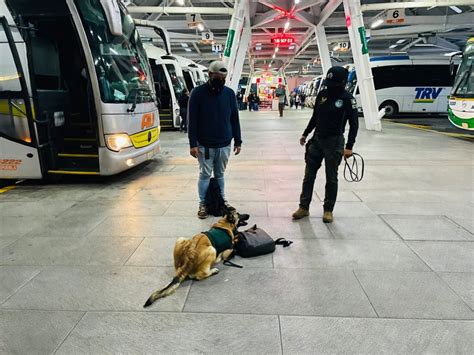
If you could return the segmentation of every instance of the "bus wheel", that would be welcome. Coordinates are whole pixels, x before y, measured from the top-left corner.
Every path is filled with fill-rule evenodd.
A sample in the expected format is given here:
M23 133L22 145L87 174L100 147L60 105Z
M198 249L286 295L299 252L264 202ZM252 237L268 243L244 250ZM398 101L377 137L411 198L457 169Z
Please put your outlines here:
M397 114L399 109L397 103L393 101L385 101L380 105L379 110L380 110L383 108L385 108L385 113L384 117L390 118Z

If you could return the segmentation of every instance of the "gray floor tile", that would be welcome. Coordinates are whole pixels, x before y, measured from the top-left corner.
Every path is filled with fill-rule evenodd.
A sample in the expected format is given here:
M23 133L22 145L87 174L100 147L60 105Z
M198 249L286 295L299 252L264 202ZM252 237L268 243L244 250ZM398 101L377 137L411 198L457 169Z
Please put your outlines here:
M266 231L273 239L281 238L294 239L302 239L306 238L311 239L332 239L333 237L326 224L323 223L320 219L308 218L296 221L291 220L289 217L255 217L251 216L249 220L250 227L254 224ZM241 230L246 229L243 226Z
M384 201L385 202L389 201L394 202L404 201L407 203L419 202L426 203L453 202L462 202L460 201L468 202L472 200L472 197L465 193L465 191L422 191L398 190L400 191L392 190L365 190L357 193L362 200L368 202Z
M424 271L428 269L420 259L401 241L377 241L355 240L313 240L304 239L297 240L288 248L278 248L274 254L274 264L276 268L310 268L333 269L368 270L394 270L417 271Z
M337 201L340 202L361 202L361 199L352 191L338 191L337 197ZM317 196L320 201L324 201L325 191L324 189L321 189L315 192Z
M246 268L242 269L222 269L220 273L208 279L193 283L184 310L188 312L210 312L229 313L264 314L319 315L373 317L375 314L352 272L348 271L300 270L294 272L284 269L275 270Z
M209 229L214 220L210 218L205 220L201 220L197 218L164 216L162 217L153 217L108 217L93 230L89 235L99 236L134 237L184 237L189 238L196 234Z
M440 242L422 241L418 242L414 241L407 244L413 249L415 253L427 263L429 267L438 272L474 272L474 242Z
M377 214L408 215L443 215L469 219L474 216L474 211L473 207L465 203L455 203L451 202L447 203L433 203L411 202L410 203L404 202L367 202L366 205Z
M174 275L174 268L118 267L68 267L57 266L43 268L43 271L7 301L1 305L2 308L13 309L54 310L89 311L114 311L142 311L144 303L152 292L164 287L169 283ZM171 296L163 299L153 305L151 309L155 311L181 311L191 282L187 281Z
M144 238L127 238L122 240L119 238L97 238L93 237L77 238L59 238L51 237L37 238L25 237L10 245L0 250L0 265L69 265L123 265L128 258L135 250Z
M402 238L406 240L466 240L470 239L470 234L462 228L457 225L444 216L416 216L412 215L408 216L392 215L384 215L383 217Z
M1 249L11 244L20 238L18 237L0 237L0 249Z
M471 218L459 218L453 217L452 220L456 223L464 228L472 234L470 235L474 235L474 216Z
M59 216L48 221L34 229L25 235L27 237L58 237L77 238L84 237L100 223L106 217L98 214L96 215L90 215L74 216Z
M264 217L268 216L268 211L267 202L245 201L236 201L235 203L231 201L228 202L233 206L241 213L249 214L252 217Z
M356 275L375 309L379 317L400 318L450 319L474 319L474 314L470 308L433 272L404 272L382 271L355 271Z
M474 323L466 321L409 320L389 319L360 319L338 318L300 317L280 316L283 350L285 354L424 354L470 354L474 345L472 334L474 330Z
M23 266L0 266L0 304L16 292L23 286L41 272L39 268Z
M98 191L94 192L87 200L94 201L100 200L101 201L105 200L124 201L128 201L132 199L140 190L140 188L134 187L127 184L122 187L108 187Z
M61 217L71 216L72 217L81 217L90 215L101 216L160 216L164 214L173 201L152 201L154 202L134 200L132 201L122 201L118 204L116 201L104 200L99 200L97 201L81 201L61 215Z
M400 240L397 234L382 220L378 217L361 217L351 218L337 217L332 224L327 225L334 235L336 239L342 239L349 240L353 239L368 240Z
M472 310L474 310L474 273L437 273L458 295L463 299L465 303L469 305Z
M65 341L59 350L57 354L88 353L123 353L198 354L241 354L245 353L266 354L281 354L278 317L274 316L228 315L201 314L137 313L88 313Z
M30 311L8 311L0 310L0 353L5 354L52 354L82 317L84 313L76 312L52 312Z
M29 217L25 216L21 217L0 216L0 238L7 237L7 238L16 237L22 237L31 230L40 228L43 225L48 222L52 218L46 217Z
M43 199L43 200L35 202L4 202L0 201L0 216L4 217L8 217L13 216L13 217L22 216L31 218L39 216L44 217L51 217L56 216L62 213L72 206L76 202L72 201L47 201Z
M178 188L172 189L174 188L166 189L163 188L159 189L144 189L138 192L132 199L133 200L153 201L157 200L168 201L197 201L200 199L198 198L197 185L193 187Z

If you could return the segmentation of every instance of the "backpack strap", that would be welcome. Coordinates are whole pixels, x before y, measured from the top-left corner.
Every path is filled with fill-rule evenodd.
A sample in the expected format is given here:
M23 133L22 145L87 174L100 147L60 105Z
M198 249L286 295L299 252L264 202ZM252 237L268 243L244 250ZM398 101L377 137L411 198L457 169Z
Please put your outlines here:
M285 238L279 238L275 240L275 244L278 245L283 245L284 249L285 248L289 246L294 242L290 240L286 240Z
M223 261L223 264L227 266L231 266L239 268L243 268L243 266L236 264L230 261L230 260L234 258L236 254L236 250L234 249L227 259Z

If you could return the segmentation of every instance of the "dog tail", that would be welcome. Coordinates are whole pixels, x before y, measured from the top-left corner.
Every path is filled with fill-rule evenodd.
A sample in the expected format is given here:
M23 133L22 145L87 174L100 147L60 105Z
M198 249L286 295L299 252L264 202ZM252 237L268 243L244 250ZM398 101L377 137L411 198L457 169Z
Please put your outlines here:
M155 301L159 299L167 296L171 294L179 287L181 283L184 278L180 278L179 276L175 276L172 280L166 287L151 294L151 295L146 302L143 307L146 308L153 304Z

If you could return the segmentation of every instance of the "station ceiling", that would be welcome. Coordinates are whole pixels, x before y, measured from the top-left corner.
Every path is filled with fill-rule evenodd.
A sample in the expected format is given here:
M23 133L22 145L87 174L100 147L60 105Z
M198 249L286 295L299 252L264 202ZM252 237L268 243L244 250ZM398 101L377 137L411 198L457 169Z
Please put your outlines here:
M273 70L283 68L288 74L316 75L322 71L318 62L319 54L314 29L316 25L323 23L326 31L330 54L334 64L352 63L351 51L341 51L337 49L339 43L349 42L342 0L241 0L249 1L252 36L243 72L248 72L251 65L255 70L266 69L270 63ZM403 1L361 0L365 25L370 30L369 49L371 56L402 54L417 56L441 57L462 49L467 39L474 34L474 0L422 1L430 6L423 7L404 8L404 23L387 24L387 9L382 9L388 2L393 10L406 7ZM210 43L202 43L202 32L212 32L216 43L224 45L231 20L231 13L235 1L213 0L133 0L127 2L130 10L133 6L134 17L153 21L167 29L170 35L173 53L178 54L205 65L219 58L219 54L213 52ZM189 10L200 7L219 9L217 14L201 14L203 27L190 29L185 14L166 12L168 7L185 8ZM282 32L294 38L294 45L280 47L277 53L271 39ZM153 12L146 12L144 7L154 7ZM448 6L437 6L441 3Z

